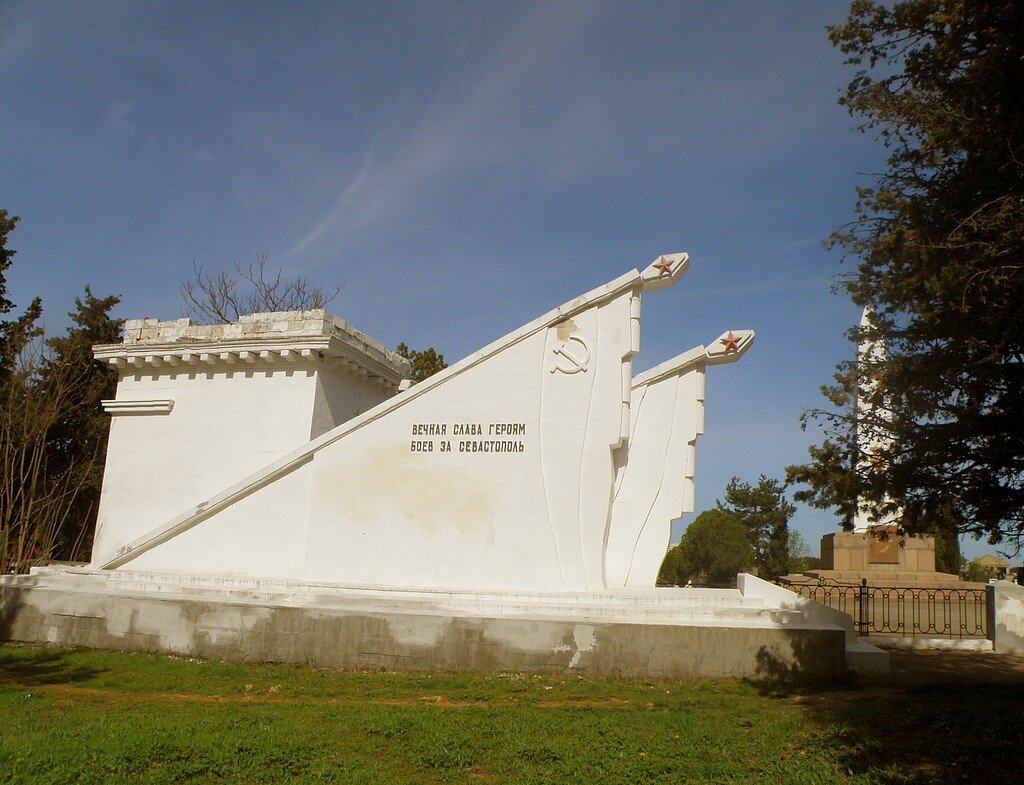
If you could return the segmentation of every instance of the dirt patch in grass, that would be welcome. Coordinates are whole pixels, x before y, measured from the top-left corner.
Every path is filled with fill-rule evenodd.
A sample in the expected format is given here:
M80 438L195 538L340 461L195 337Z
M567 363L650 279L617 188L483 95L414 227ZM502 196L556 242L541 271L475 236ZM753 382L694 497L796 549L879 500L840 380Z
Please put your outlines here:
M585 708L616 709L637 709L636 702L620 698L560 700L477 700L453 699L438 695L425 695L407 698L374 698L299 696L284 695L277 692L256 693L251 691L233 695L214 695L190 693L144 693L102 688L94 688L68 684L43 684L32 687L34 693L47 695L64 704L85 699L117 705L134 704L195 705L246 704L280 704L338 706L349 705L395 707L431 707L441 709L484 709L528 706L543 709ZM648 702L643 708L653 709L656 705Z
M792 701L797 704L812 706L819 706L837 703L877 700L883 697L888 697L900 688L886 687L871 687L860 689L841 689L833 691L825 690L813 693L793 696Z

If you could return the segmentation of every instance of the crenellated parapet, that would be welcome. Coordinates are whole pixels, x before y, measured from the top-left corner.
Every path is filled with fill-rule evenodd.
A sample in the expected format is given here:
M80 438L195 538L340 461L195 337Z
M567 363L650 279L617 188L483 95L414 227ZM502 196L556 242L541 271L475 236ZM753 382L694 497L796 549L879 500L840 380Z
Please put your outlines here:
M126 321L123 343L94 346L94 356L116 368L122 374L172 375L179 373L210 371L229 374L263 372L322 364L330 369L394 393L410 371L409 361L386 349L384 345L323 309L243 315L235 324L195 325L187 318L169 321L150 319Z

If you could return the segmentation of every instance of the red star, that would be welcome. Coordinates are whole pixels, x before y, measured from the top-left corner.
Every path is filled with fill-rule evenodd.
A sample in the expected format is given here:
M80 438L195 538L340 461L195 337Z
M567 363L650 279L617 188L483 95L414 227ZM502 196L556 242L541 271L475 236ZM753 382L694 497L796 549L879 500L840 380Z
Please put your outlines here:
M730 330L727 336L720 339L720 343L724 345L726 352L734 351L738 352L738 345L741 339L740 337L734 336L733 332Z
M660 256L658 261L655 262L653 266L658 270L660 275L672 274L673 266L673 262L669 260L666 260L664 256Z

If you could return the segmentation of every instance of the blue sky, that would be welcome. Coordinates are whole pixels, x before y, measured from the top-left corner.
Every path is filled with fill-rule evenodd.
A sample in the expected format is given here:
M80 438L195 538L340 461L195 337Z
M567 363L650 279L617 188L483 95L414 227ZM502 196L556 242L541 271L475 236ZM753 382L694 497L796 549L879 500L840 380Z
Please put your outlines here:
M331 310L389 345L433 346L455 361L547 310L665 252L689 251L692 267L677 287L646 298L639 371L732 328L754 328L759 339L741 363L709 370L706 434L698 444L697 511L713 505L730 477L782 476L784 465L803 461L813 435L799 430L800 410L822 403L817 389L852 351L843 332L859 320L857 308L830 288L845 268L822 244L831 229L852 218L855 185L882 166L883 152L835 102L852 73L828 42L823 26L845 19L846 2L338 3L59 3L6 0L0 7L0 70L6 78L0 102L0 204L23 219L10 241L18 252L8 282L19 305L41 294L50 329L64 329L63 315L84 286L121 296L120 317L180 317L180 287L196 261L215 271L269 253L271 264L325 285L344 285ZM833 514L801 507L793 523L811 545L838 525ZM985 553L987 545L967 542L967 553Z

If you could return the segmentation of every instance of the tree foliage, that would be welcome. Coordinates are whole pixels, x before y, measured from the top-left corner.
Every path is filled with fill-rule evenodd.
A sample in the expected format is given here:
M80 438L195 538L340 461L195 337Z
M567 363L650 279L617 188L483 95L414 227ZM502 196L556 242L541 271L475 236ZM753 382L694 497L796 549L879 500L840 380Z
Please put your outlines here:
M951 503L947 501L944 505L937 506L931 520L931 531L934 535L936 571L958 575L963 568L964 560L960 549L957 514Z
M1016 0L909 0L884 5L856 0L845 23L828 28L831 40L857 69L840 102L888 149L887 169L858 191L855 221L833 233L832 243L858 262L856 272L842 283L856 304L873 306L869 325L850 331L852 342L879 341L887 352L869 362L840 364L834 386L823 389L833 407L804 415L824 426L825 440L810 449L811 463L788 469L788 480L806 485L795 497L819 507L835 507L849 526L861 498L876 519L897 515L908 532L931 532L940 519L953 531L987 534L992 542L1024 532L1024 256L1024 5ZM859 413L862 433L878 445L867 462L859 455L853 404L860 395L870 404Z
M55 365L51 368L45 395L41 389L40 376L49 359L37 341L23 348L0 387L0 572L23 572L34 564L53 559L74 559L82 552L86 521L75 517L76 503L98 457L73 451L57 456L51 445L50 434L69 410L74 409L85 380L70 366Z
M960 574L964 561L959 545L959 539L955 532L940 531L935 534L935 555L936 571L956 575Z
M813 555L810 547L797 530L789 530L787 541L787 574L801 573L811 570L820 568L821 561L820 557Z
M407 359L411 362L412 370L411 379L414 383L422 381L447 367L443 354L438 353L432 346L422 351L411 349L403 342L398 344L395 351L398 355Z
M0 382L8 377L12 371L21 353L30 341L39 336L41 332L36 323L42 313L42 304L40 298L36 297L21 315L11 319L0 319ZM14 311L15 305L7 296L6 272L12 263L16 251L7 247L9 234L15 229L19 217L10 215L6 209L0 209L0 316L4 316Z
M70 314L72 325L64 336L45 340L35 323L43 311L38 297L21 316L0 323L0 547L0 572L23 571L33 564L53 559L77 559L85 554L93 530L109 424L99 401L113 397L117 375L92 359L91 344L116 342L120 336L121 322L108 316L118 297L96 298L87 286L84 299L76 300L76 311ZM9 313L14 305L7 297L5 275L15 252L7 248L8 235L18 220L0 210L0 313Z
M733 515L746 528L750 540L759 577L770 581L788 572L790 535L788 522L797 508L786 500L783 485L778 481L761 475L756 486L733 477L725 489L725 500L717 502L717 508Z
M689 524L678 545L668 551L659 573L659 582L664 584L683 585L689 581L703 585L735 585L736 575L749 569L753 562L753 554L747 530L735 516L723 510L713 509L701 513Z
M116 343L121 339L123 320L111 317L110 312L121 300L117 295L98 299L86 285L83 298L75 298L75 310L68 314L71 322L64 335L45 340L47 350L38 385L40 395L51 396L64 378L75 378L77 382L47 434L47 447L51 466L57 471L68 472L79 491L72 502L68 522L60 532L58 551L70 559L74 543L81 542L81 552L86 552L91 544L97 514L111 418L102 410L102 400L115 398L118 374L109 366L94 359L91 348L95 345Z

